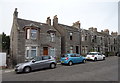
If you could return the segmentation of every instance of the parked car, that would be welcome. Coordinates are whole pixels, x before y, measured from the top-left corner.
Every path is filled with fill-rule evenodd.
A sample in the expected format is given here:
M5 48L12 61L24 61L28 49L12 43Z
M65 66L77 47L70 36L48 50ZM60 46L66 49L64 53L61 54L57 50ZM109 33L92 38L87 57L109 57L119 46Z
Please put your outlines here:
M89 52L86 57L87 60L95 60L93 61L101 60L105 60L105 55L101 54L103 53L95 52Z
M117 52L117 56L120 57L120 52Z
M52 69L56 67L56 61L54 57L50 56L36 56L35 58L27 62L18 64L15 66L15 69L16 73L22 72L26 72L27 73L33 70L44 68L52 68Z
M74 63L78 63L82 62L85 63L86 61L85 57L81 56L79 55L81 54L76 54L68 53L70 54L66 54L62 55L60 60L61 62L61 64L68 64L70 66Z

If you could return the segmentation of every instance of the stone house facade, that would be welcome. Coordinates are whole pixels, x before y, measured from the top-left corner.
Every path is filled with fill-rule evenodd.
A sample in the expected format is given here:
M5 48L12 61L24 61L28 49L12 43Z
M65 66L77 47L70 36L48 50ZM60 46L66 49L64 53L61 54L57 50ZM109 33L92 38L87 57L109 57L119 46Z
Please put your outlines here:
M88 30L80 28L81 23L78 21L72 24L74 25L70 26L58 23L58 19L57 15L54 16L53 21L53 25L51 25L51 21L50 17L47 18L46 23L44 23L18 18L18 13L16 8L13 15L13 23L10 36L10 54L13 66L14 65L18 63L23 62L27 59L29 59L36 56L47 55L56 56L54 57L60 58L61 54L68 53L78 53L84 55L89 52L92 51L97 51L102 53L105 54L109 52L111 52L114 54L115 54L120 50L119 47L119 42L120 36L118 36L117 32L112 32L110 36L108 28L103 31L103 30L100 32L97 31L97 28L91 27Z
M55 28L51 26L51 21L50 17L48 17L46 23L37 22L29 20L25 20L25 19L18 18L18 13L16 8L13 15L13 23L10 36L10 49L12 64L14 65L18 63L23 62L27 59L29 59L36 56L47 55L55 56L56 57L60 57L61 53L61 36L60 34Z
M103 31L103 30L100 32L97 31L97 28L90 27L89 30L81 29L81 54L85 55L87 53L91 51L97 51L102 53L105 54L110 52L110 54L111 52L114 56L116 52L117 53L118 50L116 50L120 47L117 46L118 41L117 43L117 32L112 32L110 36L109 31L110 30L106 29Z
M118 45L119 43L117 37L118 39L118 33L116 32L111 32L111 39L110 44L111 46L110 51L114 53L115 56L118 51L119 47Z
M79 21L78 21L74 23L73 22L73 26L70 26L58 23L58 19L57 16L58 15L54 16L53 22L53 26L56 30L60 32L61 36L61 54L68 53L80 53L80 25Z
M117 44L118 48L117 49L120 54L120 35L118 35L117 38Z

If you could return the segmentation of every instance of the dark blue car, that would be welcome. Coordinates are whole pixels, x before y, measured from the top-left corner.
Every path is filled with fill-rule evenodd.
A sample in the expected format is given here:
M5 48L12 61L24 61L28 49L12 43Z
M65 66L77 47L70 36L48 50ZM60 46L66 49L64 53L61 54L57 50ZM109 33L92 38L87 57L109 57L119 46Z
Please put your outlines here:
M68 54L66 54L62 55L60 60L61 62L61 64L67 64L71 66L73 63L78 63L82 62L85 63L86 61L85 57L81 56L79 55L81 54L70 53Z

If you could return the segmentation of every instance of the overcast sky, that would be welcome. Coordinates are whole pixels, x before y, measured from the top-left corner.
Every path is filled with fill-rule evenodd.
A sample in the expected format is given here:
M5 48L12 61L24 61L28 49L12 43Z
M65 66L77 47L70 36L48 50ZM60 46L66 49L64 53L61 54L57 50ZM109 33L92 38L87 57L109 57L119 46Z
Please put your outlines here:
M109 29L111 34L111 31L115 32L117 31L118 33L118 2L119 0L82 0L1 0L0 3L0 23L0 35L3 31L4 32L9 35L11 30L13 19L13 13L15 8L18 8L18 17L21 18L29 20L31 20L44 23L46 22L46 19L49 15L53 20L53 16L56 15L58 16L58 22L62 24L69 25L71 26L73 22L75 22L79 20L81 23L81 28L86 29L87 29L90 27L94 27L98 29L98 31L104 30L105 29Z

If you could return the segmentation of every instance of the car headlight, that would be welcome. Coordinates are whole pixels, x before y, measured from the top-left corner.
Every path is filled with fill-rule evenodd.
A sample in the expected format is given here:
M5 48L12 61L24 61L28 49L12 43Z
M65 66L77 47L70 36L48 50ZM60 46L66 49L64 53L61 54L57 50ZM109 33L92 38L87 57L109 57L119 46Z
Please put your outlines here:
M16 68L22 68L22 65L16 65Z

